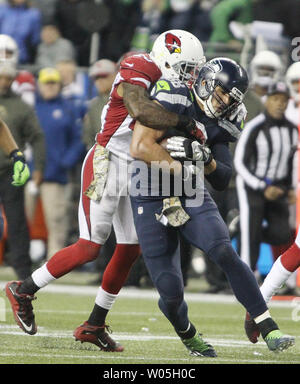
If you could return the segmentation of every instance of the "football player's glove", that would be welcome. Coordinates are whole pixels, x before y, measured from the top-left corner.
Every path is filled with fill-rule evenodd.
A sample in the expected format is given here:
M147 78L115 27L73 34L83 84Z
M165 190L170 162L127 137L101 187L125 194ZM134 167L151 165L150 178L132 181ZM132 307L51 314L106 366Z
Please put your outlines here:
M196 141L179 136L175 136L167 139L167 147L166 145L167 150L170 154L171 157L175 158L179 158L187 160L198 161L203 161L204 165L208 165L212 161L213 157L212 156L211 151L207 146L203 145Z
M205 143L207 139L207 133L204 125L194 119L191 119L189 124L186 127L186 131L191 135L197 139L201 144L205 144Z
M221 119L218 121L218 125L227 130L231 135L237 139L238 139L244 126L244 124L247 114L247 110L244 104L245 103L241 103L231 114L227 119Z
M14 162L13 171L13 180L12 185L17 186L23 186L29 178L30 176L30 171L26 162L25 158L23 154L20 150L16 149L17 150L12 151L10 155L10 157L13 161Z

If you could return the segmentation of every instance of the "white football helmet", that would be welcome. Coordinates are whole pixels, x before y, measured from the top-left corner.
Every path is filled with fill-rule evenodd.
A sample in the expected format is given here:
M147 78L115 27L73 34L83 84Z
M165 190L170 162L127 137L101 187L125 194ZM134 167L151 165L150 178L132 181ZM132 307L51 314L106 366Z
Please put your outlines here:
M181 80L191 87L196 80L201 67L206 61L200 41L192 34L183 30L170 30L160 34L155 41L152 49L150 53L151 58L160 69L163 77L172 80Z
M300 75L300 62L294 62L288 69L286 73L286 82L289 88L290 93L295 102L298 103L300 102L300 91L299 87Z
M19 52L17 44L13 38L7 35L1 34L0 35L0 63L9 63L15 66L17 65L18 61Z
M279 80L283 66L282 65L280 57L275 53L268 50L264 50L255 55L250 64L251 80L252 84L258 85L264 88L269 86L271 82L275 82L275 81Z

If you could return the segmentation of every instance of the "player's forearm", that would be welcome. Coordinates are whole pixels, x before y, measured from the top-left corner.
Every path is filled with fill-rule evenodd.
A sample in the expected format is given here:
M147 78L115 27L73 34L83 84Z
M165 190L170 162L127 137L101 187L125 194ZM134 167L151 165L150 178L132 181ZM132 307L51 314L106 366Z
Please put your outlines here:
M171 128L192 130L194 128L195 124L194 120L187 116L181 115L168 111L158 104L149 99L149 95L145 89L139 86L132 85L127 83L123 83L123 101L131 117L138 121L145 126L160 130Z
M180 162L174 160L164 148L157 142L161 140L161 138L165 132L155 130L144 126L138 122L136 122L133 132L130 148L130 152L131 156L138 160L144 161L148 166L158 166L161 170L169 171L173 174L180 174L182 170L182 167Z
M145 141L141 141L136 145L131 145L131 154L135 159L143 161L149 166L159 167L163 171L169 172L169 170L171 174L180 174L182 171L182 166L180 162L176 161L157 143L150 143Z
M9 155L14 151L18 149L17 143L16 143L14 138L11 133L11 132L6 124L0 119L0 145L1 149L5 152L6 155Z

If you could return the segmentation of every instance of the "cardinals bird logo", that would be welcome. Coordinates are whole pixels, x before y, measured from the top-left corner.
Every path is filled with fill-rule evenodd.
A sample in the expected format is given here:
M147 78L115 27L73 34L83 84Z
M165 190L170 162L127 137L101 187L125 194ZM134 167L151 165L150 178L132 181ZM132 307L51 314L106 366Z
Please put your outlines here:
M167 33L165 37L165 43L166 47L172 55L172 53L181 53L181 43L180 39L176 36L170 33Z

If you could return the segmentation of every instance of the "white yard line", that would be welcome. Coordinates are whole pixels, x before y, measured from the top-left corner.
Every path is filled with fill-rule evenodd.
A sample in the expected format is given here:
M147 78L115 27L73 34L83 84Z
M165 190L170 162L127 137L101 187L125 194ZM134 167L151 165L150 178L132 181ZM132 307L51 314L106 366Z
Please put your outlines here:
M109 359L111 365L113 361L117 364L119 360L136 361L144 362L155 361L159 362L168 361L168 362L173 361L176 363L181 362L190 362L199 359L199 363L201 362L206 363L210 361L217 363L225 362L246 363L254 363L261 364L265 363L286 364L286 362L281 362L277 360L265 360L257 358L258 359L244 359L222 358L218 357L215 359L209 359L193 357L187 358L173 358L153 357L125 356L112 354L106 355L102 355L101 352L96 355L88 355L54 354L43 354L31 353L26 351L26 357L38 358L59 359L77 359L84 360L88 359L93 360L105 360ZM0 353L0 357L19 357L24 358L24 353L20 353ZM300 362L297 361L290 360L288 364L296 364Z
M98 288L94 286L85 286L57 284L50 284L43 289L39 292L62 294L69 294L76 295L91 296L95 297L97 293ZM214 303L231 304L238 303L234 295L215 294L193 293L185 293L185 299L189 302L201 302ZM158 300L159 297L157 292L153 289L146 289L126 288L126 287L121 290L119 297L122 298L147 299ZM285 307L289 308L293 305L293 301L271 301L269 304L270 307ZM4 288L6 283L4 282L0 282L0 290ZM300 302L300 296L299 299Z

